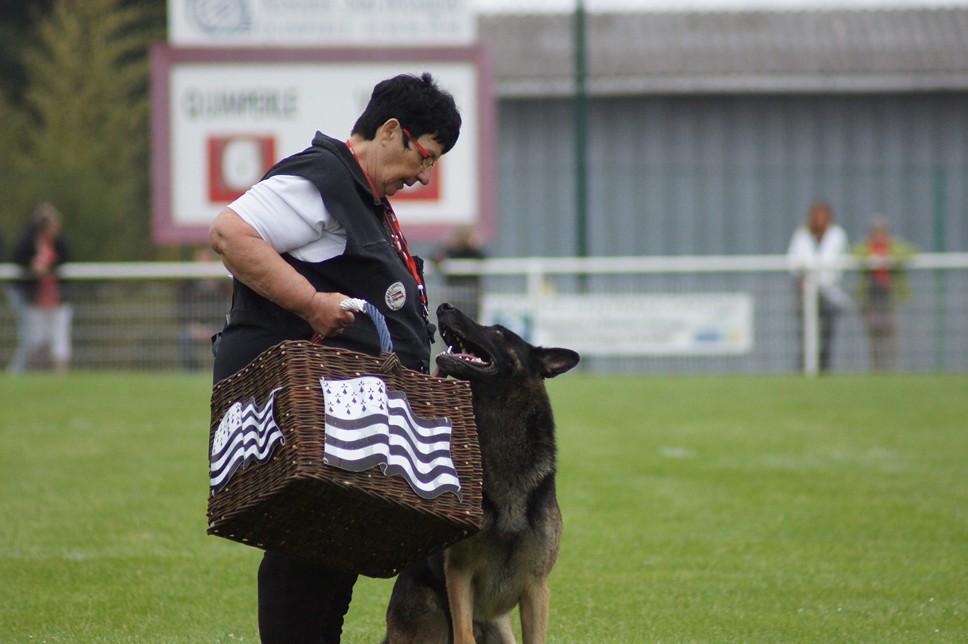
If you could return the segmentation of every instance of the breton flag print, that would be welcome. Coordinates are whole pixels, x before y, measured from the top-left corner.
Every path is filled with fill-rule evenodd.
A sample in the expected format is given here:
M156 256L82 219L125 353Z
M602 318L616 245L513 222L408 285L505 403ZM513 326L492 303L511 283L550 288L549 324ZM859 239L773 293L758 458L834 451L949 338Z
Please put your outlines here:
M263 464L270 458L276 445L285 444L283 433L274 420L273 411L274 397L279 387L270 393L265 403L260 407L254 398L250 398L246 405L236 401L225 413L213 437L211 452L210 477L210 485L213 493L221 489L229 480L240 465L244 468L253 460Z
M379 465L385 476L401 475L419 497L432 500L446 492L452 492L462 501L459 479L450 455L451 421L447 418L426 419L415 416L403 392L387 391L385 382L376 377L362 377L348 380L320 380L324 395L326 429L324 463L357 473Z

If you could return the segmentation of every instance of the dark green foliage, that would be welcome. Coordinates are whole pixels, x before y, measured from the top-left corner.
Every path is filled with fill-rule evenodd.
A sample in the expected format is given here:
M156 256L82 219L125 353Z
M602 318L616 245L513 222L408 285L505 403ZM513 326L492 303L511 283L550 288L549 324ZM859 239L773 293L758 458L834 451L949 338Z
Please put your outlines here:
M120 0L57 0L37 24L31 41L19 54L26 80L21 102L14 102L14 96L0 103L0 117L16 125L0 145L4 182L0 185L1 221L9 236L14 236L36 201L51 201L63 214L65 231L71 243L75 260L125 260L154 258L149 235L149 148L150 142L147 51L150 44L164 37L155 11L140 5L127 6Z

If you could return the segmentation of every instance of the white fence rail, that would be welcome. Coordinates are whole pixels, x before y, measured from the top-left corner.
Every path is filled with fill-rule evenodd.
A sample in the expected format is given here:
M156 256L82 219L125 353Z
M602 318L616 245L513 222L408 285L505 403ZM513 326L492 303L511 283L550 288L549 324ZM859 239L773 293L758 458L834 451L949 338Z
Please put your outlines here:
M819 327L813 279L806 279L805 300L798 302L786 258L780 255L757 256L707 256L450 260L428 277L432 303L449 301L469 310L486 323L501 322L540 344L560 344L581 350L585 370L600 372L661 373L777 373L802 371L811 375L819 371ZM86 369L210 369L207 337L220 326L229 304L226 270L218 263L163 262L159 263L74 263L62 268L73 309L73 367ZM918 255L904 265L911 296L897 310L897 371L968 371L968 253ZM838 315L830 370L861 372L874 368L862 311L847 308ZM16 344L15 311L5 299L0 302L0 365L9 360ZM843 262L845 292L856 292L862 266L853 260ZM20 275L16 265L0 264L0 289ZM34 356L34 366L44 367L44 355ZM798 304L805 313L801 321Z

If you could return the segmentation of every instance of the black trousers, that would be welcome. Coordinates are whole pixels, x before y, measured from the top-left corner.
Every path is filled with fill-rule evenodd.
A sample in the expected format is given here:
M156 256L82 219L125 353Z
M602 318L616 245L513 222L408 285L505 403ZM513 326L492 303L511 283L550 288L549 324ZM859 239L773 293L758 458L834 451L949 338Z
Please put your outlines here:
M277 552L267 551L264 556L258 574L259 629L263 644L332 644L340 642L343 623L351 601L353 587L359 575L324 568Z
M352 596L353 587L358 576L322 567L276 552L265 552L258 574L258 617L261 639L264 644L332 644L340 642L342 627ZM288 337L283 334L271 331L261 326L243 324L227 327L215 342L214 383L240 370L265 349Z

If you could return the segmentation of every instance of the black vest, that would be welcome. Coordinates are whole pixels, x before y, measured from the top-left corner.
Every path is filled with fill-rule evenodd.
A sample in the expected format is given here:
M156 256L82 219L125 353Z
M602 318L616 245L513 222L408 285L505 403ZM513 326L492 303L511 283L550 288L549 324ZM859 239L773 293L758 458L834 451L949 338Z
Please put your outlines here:
M301 176L315 185L329 214L337 219L347 232L346 248L342 255L320 263L301 261L287 254L282 257L321 292L341 292L351 297L361 298L378 307L385 317L394 345L394 350L405 367L424 372L428 371L434 328L425 317L416 282L396 248L384 215L384 205L373 193L356 159L344 143L317 132L311 147L279 162L268 171L264 178L280 175ZM236 280L230 327L237 319L251 325L260 318L284 339L308 339L313 335L310 325L297 316L269 301ZM365 314L357 314L356 321L337 337L325 339L323 343L375 355L380 354L380 345L375 326ZM422 279L423 261L415 257ZM244 311L257 311L261 314L253 317Z

